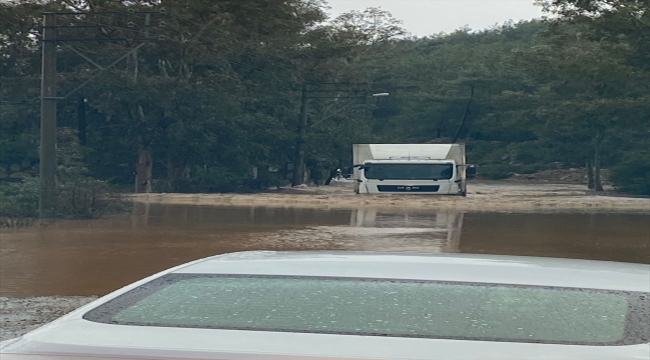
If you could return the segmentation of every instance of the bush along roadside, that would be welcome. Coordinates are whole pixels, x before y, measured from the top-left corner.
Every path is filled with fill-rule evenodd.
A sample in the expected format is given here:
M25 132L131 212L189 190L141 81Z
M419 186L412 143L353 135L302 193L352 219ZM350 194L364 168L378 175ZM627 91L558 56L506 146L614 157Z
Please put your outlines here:
M0 227L14 227L31 225L38 216L39 186L38 178L28 178L19 183L9 183L0 185Z
M115 189L108 182L91 177L88 169L83 161L86 150L77 143L74 133L60 130L59 135L57 178L57 206L47 218L66 218L83 219L96 218L109 213L125 211L128 207L127 202L115 194ZM18 227L32 225L39 216L38 206L39 200L39 177L25 179L19 183L8 183L0 185L0 227Z
M66 179L58 182L57 206L48 217L55 218L65 218L84 219L97 218L105 214L124 211L128 208L128 204L120 198L112 195L111 186L103 181L87 177L80 177L72 179ZM39 215L38 211L39 193L39 178L28 178L19 183L4 184L0 186L0 227L22 227L34 224Z
M643 195L650 196L650 151L641 151L636 153L632 152L626 153L622 161L612 169L611 179L614 186L621 191L631 194L638 195Z

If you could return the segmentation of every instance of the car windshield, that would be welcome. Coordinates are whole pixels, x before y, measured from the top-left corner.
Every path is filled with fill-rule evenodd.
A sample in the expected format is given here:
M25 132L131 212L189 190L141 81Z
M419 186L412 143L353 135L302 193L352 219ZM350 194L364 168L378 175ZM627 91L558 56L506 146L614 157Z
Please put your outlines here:
M643 342L644 331L630 331L647 321L648 294L582 289L408 280L351 278L171 274L133 290L87 313L84 319L111 324L315 333L402 337L463 339L499 341L586 344L622 344ZM640 307L644 311L629 311ZM634 316L647 316L641 320Z
M405 163L369 163L364 165L364 174L367 179L392 180L447 180L452 178L453 172L453 164L439 164Z

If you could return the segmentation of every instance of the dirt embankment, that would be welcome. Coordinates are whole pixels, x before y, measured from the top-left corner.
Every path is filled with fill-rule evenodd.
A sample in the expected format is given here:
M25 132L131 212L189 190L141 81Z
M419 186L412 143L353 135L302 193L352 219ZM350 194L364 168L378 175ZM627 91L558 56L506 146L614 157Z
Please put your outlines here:
M492 182L469 183L467 197L451 196L410 195L354 195L351 182L342 181L329 186L286 188L271 192L254 194L178 194L174 193L154 194L136 194L131 197L136 201L146 203L169 204L240 206L290 207L330 209L352 209L365 208L428 209L466 211L638 211L646 212L650 211L650 199L618 196L608 193L596 193L586 189L584 185L563 184Z

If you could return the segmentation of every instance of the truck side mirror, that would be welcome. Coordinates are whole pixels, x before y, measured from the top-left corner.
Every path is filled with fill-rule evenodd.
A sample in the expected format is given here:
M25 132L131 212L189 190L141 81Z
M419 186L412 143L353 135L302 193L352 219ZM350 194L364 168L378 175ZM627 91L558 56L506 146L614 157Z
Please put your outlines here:
M472 179L476 177L477 171L477 169L475 165L469 165L466 170L466 174L468 179Z
M345 167L342 172L342 176L347 179L351 177L353 174L354 167Z

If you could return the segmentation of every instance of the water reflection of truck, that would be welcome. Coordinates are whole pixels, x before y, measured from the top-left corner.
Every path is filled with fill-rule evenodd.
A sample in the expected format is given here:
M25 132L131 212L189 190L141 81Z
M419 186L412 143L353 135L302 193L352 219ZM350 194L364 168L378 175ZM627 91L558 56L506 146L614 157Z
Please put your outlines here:
M466 195L466 180L475 174L475 167L466 164L465 144L353 144L353 159L354 163L353 178L355 182L355 194L370 194L387 193L402 194L406 193L431 194Z
M361 250L372 251L406 251L455 253L460 251L460 243L464 214L456 212L436 211L431 212L381 211L374 209L358 209L351 212L350 226L364 228L363 232L355 237L355 242Z

